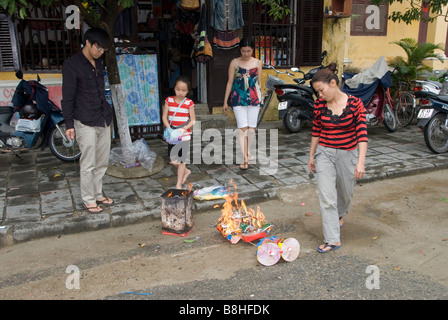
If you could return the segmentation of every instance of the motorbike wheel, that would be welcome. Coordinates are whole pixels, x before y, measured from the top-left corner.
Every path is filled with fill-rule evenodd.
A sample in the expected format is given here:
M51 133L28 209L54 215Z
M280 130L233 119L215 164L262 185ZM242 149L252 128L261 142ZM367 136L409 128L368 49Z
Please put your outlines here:
M408 126L412 122L414 115L415 105L415 101L414 97L411 93L407 92L402 92L395 102L395 115L399 125L404 126Z
M398 122L392 109L389 104L386 103L384 106L384 118L383 122L387 130L391 132L395 132L397 130L398 126Z
M424 132L424 136L425 142L427 146L432 152L437 153L443 153L448 151L448 132L446 127L445 129L445 122L447 115L442 113L438 113L428 123L425 127Z
M298 108L289 108L286 113L283 119L283 122L285 127L288 131L292 133L296 133L300 131L303 125L303 121L298 117L299 115Z
M63 136L62 138L61 132L63 132L65 136L66 127L63 121L58 124L61 131L60 133L57 127L53 128L50 134L49 148L56 157L63 161L69 162L78 160L81 156L81 152L77 143L76 140L71 141L67 144Z

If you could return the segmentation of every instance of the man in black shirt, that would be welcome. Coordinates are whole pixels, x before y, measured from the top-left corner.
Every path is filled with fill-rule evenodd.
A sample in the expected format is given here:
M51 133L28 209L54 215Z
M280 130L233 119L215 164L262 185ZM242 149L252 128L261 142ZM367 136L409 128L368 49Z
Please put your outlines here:
M66 127L66 134L69 139L74 139L75 135L82 154L80 160L80 181L81 195L85 209L92 213L97 213L103 210L98 204L112 205L114 201L103 194L102 180L108 166L111 140L110 126L113 118L113 110L105 98L104 69L101 57L111 44L110 38L105 30L98 28L91 28L84 34L82 50L65 61L62 68L63 81L62 92L63 98L61 103Z

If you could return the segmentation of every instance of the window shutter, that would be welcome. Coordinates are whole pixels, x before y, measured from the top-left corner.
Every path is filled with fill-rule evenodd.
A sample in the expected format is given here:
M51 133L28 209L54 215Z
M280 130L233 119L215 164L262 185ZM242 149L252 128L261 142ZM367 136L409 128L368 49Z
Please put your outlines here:
M297 32L297 39L298 53L296 57L296 64L299 66L307 66L320 65L320 59L322 47L323 21L323 0L299 0L298 13L299 22Z
M10 16L2 9L0 9L0 71L14 71L19 69L16 39L15 40L14 24L13 24Z
M379 9L379 28L374 28L370 29L366 26L366 22L367 18L371 15L371 13L367 14L365 9L371 4L371 0L353 0L352 7L352 14L354 15L351 20L351 31L350 35L355 36L387 36L388 10L388 3L383 3L377 6Z

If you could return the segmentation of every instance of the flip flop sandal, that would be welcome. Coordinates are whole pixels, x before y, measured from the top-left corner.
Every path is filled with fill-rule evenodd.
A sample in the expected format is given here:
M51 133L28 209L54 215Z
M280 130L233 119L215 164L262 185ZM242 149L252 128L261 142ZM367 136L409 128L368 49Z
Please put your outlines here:
M101 207L98 205L97 205L94 207L88 207L87 205L83 204L83 207L88 211L90 212L88 213L99 213L103 211Z
M114 200L108 197L106 197L102 200L96 200L96 203L99 204L108 205L112 205L114 204Z
M344 224L343 221L342 224L339 225L340 229ZM343 217L339 217L339 221L342 220Z
M325 246L323 248L317 247L317 251L321 253L325 253L329 252L333 250L336 250L340 248L340 246L333 245L326 243L325 242ZM328 250L323 250L327 248L329 247L332 249Z
M240 164L239 168L242 170L247 170L249 169L249 165L248 162L244 162L243 164Z

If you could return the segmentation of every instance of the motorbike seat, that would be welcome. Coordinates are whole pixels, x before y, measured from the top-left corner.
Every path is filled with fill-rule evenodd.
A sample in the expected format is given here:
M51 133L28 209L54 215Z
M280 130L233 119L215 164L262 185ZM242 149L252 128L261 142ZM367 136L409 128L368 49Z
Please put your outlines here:
M444 103L447 103L448 105L448 95L438 95L432 99L438 100Z
M302 89L306 91L311 95L315 94L314 93L314 90L310 87L301 86Z
M288 89L293 89L302 90L307 92L311 95L315 94L314 93L313 89L311 87L295 84L284 84L276 86L276 88L283 89L281 88Z
M442 87L442 83L441 83L437 81L429 80L425 80L429 83L432 84L438 88L441 89Z

